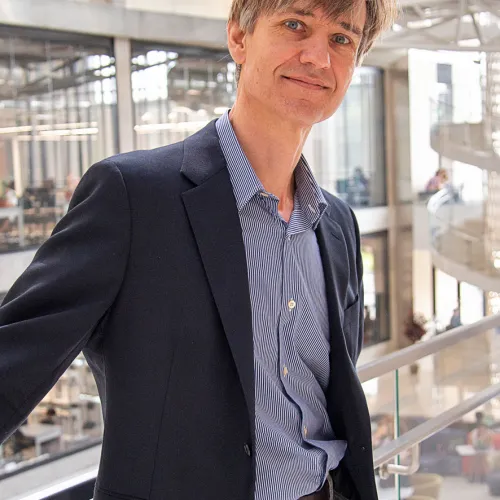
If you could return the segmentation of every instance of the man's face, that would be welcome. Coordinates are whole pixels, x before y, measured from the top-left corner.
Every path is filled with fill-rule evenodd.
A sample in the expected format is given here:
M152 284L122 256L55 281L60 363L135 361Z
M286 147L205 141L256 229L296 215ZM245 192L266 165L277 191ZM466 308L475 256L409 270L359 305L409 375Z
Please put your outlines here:
M351 81L356 63L366 17L365 0L360 0L354 14L333 20L327 18L321 9L311 10L307 5L307 1L299 0L287 11L259 17L253 33L244 34L240 51L232 54L236 62L243 65L238 92L253 108L273 113L288 121L292 120L302 126L310 126L331 116L339 107Z

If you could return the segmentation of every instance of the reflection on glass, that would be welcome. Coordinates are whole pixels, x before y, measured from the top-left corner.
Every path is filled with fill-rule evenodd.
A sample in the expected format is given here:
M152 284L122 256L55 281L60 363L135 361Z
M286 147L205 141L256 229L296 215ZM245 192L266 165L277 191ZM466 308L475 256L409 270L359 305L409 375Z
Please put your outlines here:
M484 293L480 288L465 282L459 282L453 277L437 269L435 271L435 329L438 334L444 331L447 331L462 325L470 324L478 321L485 316L485 300Z
M4 475L14 471L21 470L24 466L41 461L53 455L61 455L101 441L103 429L103 423L101 406L95 382L89 367L83 355L79 355L50 391L21 426L3 445L0 457L0 478Z
M459 315L458 283L456 279L440 270L436 269L435 274L435 318L437 331L441 331L458 326L461 321Z
M390 338L390 325L388 309L389 300L388 289L387 238L385 234L379 235L370 235L362 236L361 245L364 273L363 283L364 285L364 346L373 345L386 340Z
M483 290L475 286L465 282L460 282L460 302L461 322L464 324L471 324L478 321L484 317L485 307Z
M313 127L305 149L305 155L320 185L329 191L334 193L352 206L359 207L384 205L386 201L385 184L384 113L382 72L374 68L362 67L357 69L350 87L341 106L332 117Z
M0 252L16 251L24 247L37 247L47 239L55 225L67 210L69 201L80 178L90 165L116 152L116 89L114 60L110 41L69 34L31 31L27 34L3 27L0 39ZM95 382L85 359L80 355L19 429L0 448L0 477L55 454L64 453L100 441L102 430L101 406Z
M226 52L219 52L193 48L169 47L134 43L132 59L132 88L135 113L135 126L136 148L145 149L163 146L180 141L197 131L213 119L221 116L234 102L236 89L235 76L236 67Z
M116 153L115 128L116 92L114 59L112 55L110 41L48 32L31 32L29 36L20 36L17 31L4 28L0 37L0 252L12 251L27 246L37 246L45 240L66 210L73 191L79 179L92 163Z

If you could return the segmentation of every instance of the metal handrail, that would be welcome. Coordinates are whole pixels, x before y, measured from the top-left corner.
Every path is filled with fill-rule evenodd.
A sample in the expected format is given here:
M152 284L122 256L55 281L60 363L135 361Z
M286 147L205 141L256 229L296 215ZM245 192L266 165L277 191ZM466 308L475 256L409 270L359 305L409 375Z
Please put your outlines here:
M68 479L63 480L60 482L27 495L23 497L23 500L41 500L51 498L56 495L60 494L70 489L94 480L97 478L98 470L97 466L88 471L77 475Z
M452 408L412 429L396 439L389 444L382 446L374 451L374 467L377 468L385 464L404 451L420 443L431 436L444 429L461 418L484 404L500 394L500 383L485 389Z
M461 326L432 338L400 350L368 363L362 366L358 370L358 376L361 382L365 382L380 377L400 368L411 364L425 357L436 353L442 350L479 335L490 329L500 327L500 315L494 315L482 319L470 325Z

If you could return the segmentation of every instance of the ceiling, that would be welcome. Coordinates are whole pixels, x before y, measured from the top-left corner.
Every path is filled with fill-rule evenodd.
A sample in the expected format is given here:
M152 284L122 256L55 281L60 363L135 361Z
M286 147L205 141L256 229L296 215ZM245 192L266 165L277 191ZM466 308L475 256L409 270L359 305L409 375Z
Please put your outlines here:
M400 49L417 48L431 50L474 51L487 52L500 52L500 0L399 0L401 14L397 22L376 46L380 49Z

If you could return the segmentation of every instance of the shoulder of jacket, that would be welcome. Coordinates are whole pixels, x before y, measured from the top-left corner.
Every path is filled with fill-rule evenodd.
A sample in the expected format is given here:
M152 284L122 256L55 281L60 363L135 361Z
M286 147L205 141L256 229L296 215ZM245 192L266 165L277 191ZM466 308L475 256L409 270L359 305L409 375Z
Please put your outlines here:
M153 175L158 172L164 175L170 173L179 173L181 167L184 154L184 141L150 150L137 150L112 156L101 161L100 164L112 164L120 171L123 176L130 177Z

